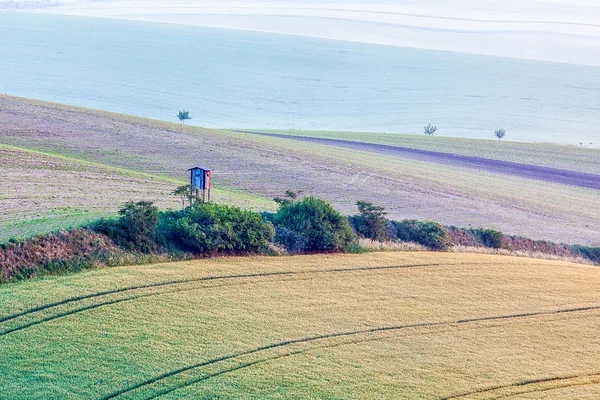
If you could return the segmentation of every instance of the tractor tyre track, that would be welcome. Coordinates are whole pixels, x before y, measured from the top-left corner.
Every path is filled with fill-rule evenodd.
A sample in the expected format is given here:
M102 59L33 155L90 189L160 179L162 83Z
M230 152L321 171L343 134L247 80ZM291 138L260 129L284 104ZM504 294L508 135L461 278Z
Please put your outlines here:
M263 346L248 350L219 357L170 371L129 387L119 390L100 399L103 400L109 400L157 382L191 370L207 366L221 362L238 358L242 356L259 353L268 350L285 347L291 345L316 341L378 332L397 331L408 329L417 328L459 325L490 321L507 320L518 319L550 315L558 315L570 313L600 310L600 306L583 307L562 309L492 316L488 316L447 321L433 322L426 322L410 324L379 327L375 327L361 330L332 333L284 341ZM463 394L453 397L444 398L439 400L448 400L478 393L477 392ZM232 370L237 370L245 367L243 365L232 368ZM224 371L212 375L216 376L230 371ZM248 367L259 362L250 362ZM493 389L485 389L480 392L488 391ZM503 387L496 387L492 390L496 390ZM212 376L208 376L200 380L204 380Z
M523 381L510 384L500 385L458 394L447 397L440 398L439 400L451 400L458 399L474 395L489 393L499 390L522 387L544 383L565 381L584 378L591 378L596 377L600 378L600 373L593 373L591 374L577 374L565 376L559 376L542 378ZM501 395L498 397L492 397L495 399L499 399L510 398L522 394L531 393L554 390L570 387L587 385L600 383L600 379L596 382L578 383L568 385L564 385L559 387L526 391L507 395Z
M183 284L223 280L289 276L325 273L338 273L362 271L369 271L403 269L429 267L445 265L453 265L451 264L415 264L413 265L367 267L343 268L324 270L294 271L281 271L265 273L230 275L223 275L165 282L153 284L139 285L108 291L99 292L94 294L74 297L60 301L32 308L28 310L4 317L0 319L0 323L6 322L17 318L64 305L68 305L80 301L90 299L142 289L151 289ZM0 337L37 325L57 319L104 306L137 299L147 297L179 292L203 289L209 287L195 287L197 288L182 289L156 293L142 294L120 299L106 301L91 305L60 313L28 323L4 330L0 332Z

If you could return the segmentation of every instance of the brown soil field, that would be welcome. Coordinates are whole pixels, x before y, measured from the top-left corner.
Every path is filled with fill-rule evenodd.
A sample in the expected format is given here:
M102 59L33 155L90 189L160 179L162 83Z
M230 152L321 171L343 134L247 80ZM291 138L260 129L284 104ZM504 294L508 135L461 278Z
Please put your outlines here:
M300 190L329 200L344 213L354 213L356 200L368 200L385 207L391 218L431 219L448 225L496 228L506 233L560 242L596 245L600 241L600 196L597 190L548 182L506 174L354 149L218 130L213 130L0 95L0 143L57 154L183 182L187 179L187 169L198 164L213 167L213 187L235 191L229 200L242 199L241 204L273 209L273 203L268 201L289 189Z

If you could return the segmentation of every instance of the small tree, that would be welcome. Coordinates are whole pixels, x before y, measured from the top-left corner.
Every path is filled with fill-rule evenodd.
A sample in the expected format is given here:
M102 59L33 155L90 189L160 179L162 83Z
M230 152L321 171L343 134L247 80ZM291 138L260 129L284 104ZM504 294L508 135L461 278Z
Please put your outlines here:
M428 125L424 127L424 133L427 135L432 135L438 130L437 127L430 124L428 124Z
M193 118L189 115L189 111L181 110L180 110L177 116L181 122L185 124L185 120L189 120Z
M504 129L497 129L499 130L495 130L495 135L499 140L503 138L505 136L506 132Z
M181 198L182 204L182 210L186 209L185 208L185 201L188 200L188 201L192 198L191 191L191 186L192 185L188 184L187 185L183 185L176 188L172 193L174 196L178 196Z
M108 236L112 239L115 244L127 250L138 251L146 253L151 253L157 249L157 244L155 240L154 231L158 221L158 208L151 202L141 201L137 202L129 201L119 211L119 218L116 220L108 220L102 219L92 225L92 229Z
M352 217L350 219L354 226L358 234L366 238L377 240L383 240L387 239L386 230L385 232L386 220L385 215L387 214L382 206L377 206L370 202L364 201L357 201L356 203L360 215Z
M436 222L428 221L405 220L401 221L390 221L395 226L398 239L405 242L415 242L436 251L446 251L453 245L447 228Z

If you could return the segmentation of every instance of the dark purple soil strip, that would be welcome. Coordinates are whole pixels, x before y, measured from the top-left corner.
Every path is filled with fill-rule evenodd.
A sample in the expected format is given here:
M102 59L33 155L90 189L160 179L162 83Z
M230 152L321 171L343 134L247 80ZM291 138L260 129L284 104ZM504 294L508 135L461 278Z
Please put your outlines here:
M249 131L235 131L241 133L254 134L326 145L360 151L364 151L443 164L480 170L488 172L512 175L532 179L600 190L600 175L513 162L447 153L387 145L343 140L310 137Z

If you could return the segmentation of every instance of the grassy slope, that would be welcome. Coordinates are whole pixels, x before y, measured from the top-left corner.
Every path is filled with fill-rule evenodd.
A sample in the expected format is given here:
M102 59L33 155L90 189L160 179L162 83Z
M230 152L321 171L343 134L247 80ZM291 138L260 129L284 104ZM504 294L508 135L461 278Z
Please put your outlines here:
M330 188L328 194L349 212L352 208L354 199L367 198L375 203L385 205L392 218L407 218L430 219L457 226L493 227L505 232L561 242L599 244L600 223L600 198L597 191L538 181L507 175L503 175L418 161L330 147L252 135L250 139L267 146L276 146L284 151L304 152L306 156L315 161L323 171L329 173L324 179L336 182L339 186ZM353 179L356 170L360 172L357 179Z
M0 319L27 309L77 296L137 285L203 277L285 272L290 274L209 280L158 286L93 297L0 322L0 332L41 322L7 334L0 333L0 392L7 398L36 398L93 399L133 387L159 375L173 373L160 381L141 386L118 398L148 398L175 389L161 398L359 398L438 399L502 385L506 387L466 398L487 399L530 392L527 398L544 399L596 398L600 395L597 327L600 322L597 288L600 283L600 269L559 262L493 256L428 253L373 253L364 255L308 256L278 258L231 258L98 270L72 276L53 277L0 287ZM287 344L242 355L238 353L272 344L307 338L315 340ZM238 356L177 373L179 369L234 354ZM565 378L522 385L520 381ZM320 335L345 333L353 334L316 339ZM554 311L588 307L592 309L558 313ZM367 269L410 265L418 267ZM369 332L370 328L398 328ZM347 271L330 272L341 267Z
M547 143L514 142L509 140L487 140L437 136L394 134L359 132L311 131L291 130L263 130L259 129L255 131L292 135L354 141L380 144L480 157L543 166L596 174L600 173L600 148L580 147Z
M176 208L180 206L180 200L169 193L184 181L141 173L44 153L4 145L0 145L0 179L2 183L2 190L0 194L0 244L11 238L21 238L80 225L99 218L114 215L121 204L129 200L151 200L163 208ZM267 206L265 201L252 199L248 196L218 190L212 195L219 200L248 207L261 208Z
M297 189L326 198L345 213L354 213L356 200L370 200L387 208L392 218L426 218L453 225L493 227L509 233L568 243L597 244L600 236L600 198L596 191L471 170L385 156L281 139L212 130L5 96L0 96L0 141L8 144L50 152L168 178L184 180L191 165L204 164L214 168L214 186L269 199L282 194L287 189ZM554 159L547 153L546 159Z

